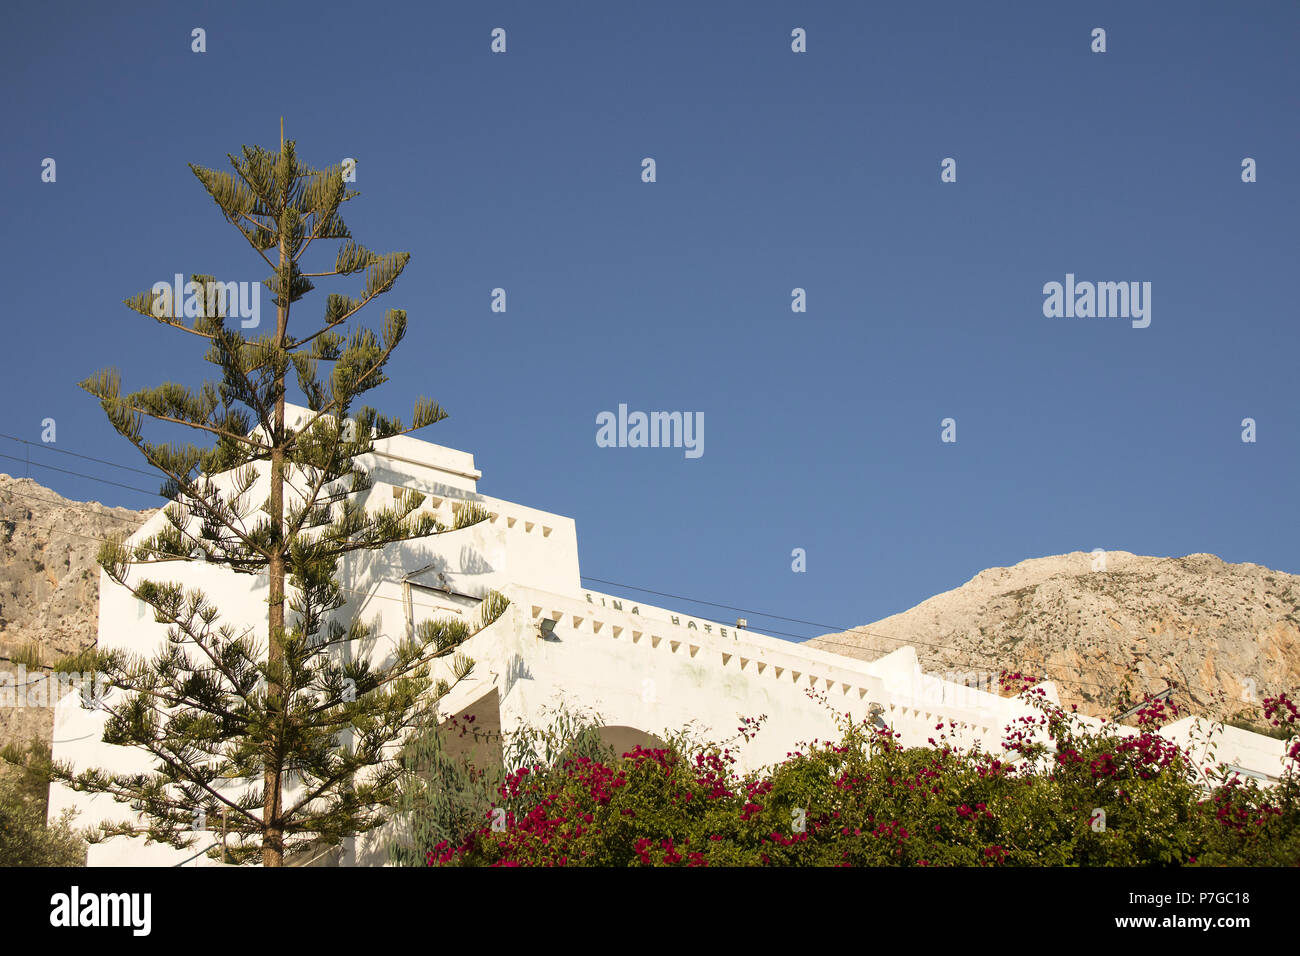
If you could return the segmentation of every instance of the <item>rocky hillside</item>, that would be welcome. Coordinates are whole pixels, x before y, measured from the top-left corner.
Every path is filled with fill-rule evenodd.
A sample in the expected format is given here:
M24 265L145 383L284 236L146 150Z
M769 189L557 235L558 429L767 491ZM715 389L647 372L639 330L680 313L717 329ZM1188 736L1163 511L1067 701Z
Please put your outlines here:
M95 644L97 629L99 570L95 560L100 540L115 532L132 531L153 512L110 507L94 502L70 501L30 479L16 479L0 473L0 669L16 672L16 662L23 661L30 672L38 661L48 666ZM36 735L48 741L52 727L52 709L0 706L0 746L12 742L24 743Z
M870 660L912 643L926 672L960 675L976 670L982 683L1004 666L1056 680L1064 703L1096 716L1114 716L1126 692L1137 698L1175 684L1175 701L1184 712L1258 724L1260 699L1267 694L1300 687L1300 577L1252 564L1229 564L1208 553L1167 559L1106 551L1103 570L1092 554L1082 552L1023 561L1013 567L987 569L960 587L931 598L909 610L855 630L808 641L824 650Z

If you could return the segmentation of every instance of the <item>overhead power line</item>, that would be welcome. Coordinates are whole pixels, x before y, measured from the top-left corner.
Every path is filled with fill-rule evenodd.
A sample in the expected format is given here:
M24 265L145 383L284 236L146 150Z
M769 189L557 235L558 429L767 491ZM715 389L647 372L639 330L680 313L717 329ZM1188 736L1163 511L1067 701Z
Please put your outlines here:
M45 450L94 462L152 477L156 477L156 473L71 451L59 448L50 443L40 442L35 442L0 432L0 438L6 439Z
M955 645L897 637L870 630L864 626L852 627L793 618L759 610L704 600L584 575L581 579L604 585L668 598L702 606L714 607L822 629L828 632L855 634L891 641L900 644L956 652L969 660L969 651ZM3 458L150 495L167 500L163 495L93 475L0 454ZM767 633L803 641L816 639L821 644L864 650L860 644L834 640L816 635L804 635L766 628ZM152 473L70 451L40 445L48 450L147 475ZM84 503L46 499L10 489L9 493L59 506L84 509ZM1089 687L1111 692L1114 688L1092 682L1068 678L1059 678L1076 687ZM102 542L107 539L39 525L32 526L76 537ZM1048 662L1042 659L1021 657L1020 662L1048 667ZM132 518L87 511L100 517L130 522ZM1 433L0 437L32 445L37 444ZM1053 670L1063 667L1079 671L1075 665L1052 665ZM371 595L383 599L401 601L401 598ZM341 588L349 593L366 594L355 589Z
M912 638L904 638L873 631L864 626L849 627L790 618L750 608L737 607L619 583L584 575L582 579L629 590L652 594L690 603L728 609L762 617L802 624L822 628L829 632L850 633L892 641L900 645L924 647L968 653L955 645L930 642ZM860 650L865 649L859 644L843 641L836 641L826 637L801 635L765 628L766 633L809 640L815 639L821 644L849 647ZM1079 687L1088 686L1104 690L1113 689L1104 685L1066 678L1072 684ZM1022 662L1040 664L1045 668L1049 663L1041 659L1021 657ZM1055 665L1069 667L1073 665Z
M60 468L59 467L1 453L0 457L28 465L83 478L125 489L152 495L160 498L165 497L156 492L124 484L100 477Z

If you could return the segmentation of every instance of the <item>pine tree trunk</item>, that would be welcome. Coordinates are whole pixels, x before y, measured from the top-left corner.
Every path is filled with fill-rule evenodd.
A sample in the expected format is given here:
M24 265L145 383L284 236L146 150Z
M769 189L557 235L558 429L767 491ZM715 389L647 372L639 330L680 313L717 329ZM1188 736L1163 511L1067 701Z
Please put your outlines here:
M274 387L275 407L270 470L271 554L268 566L269 586L269 615L268 666L273 669L283 661L285 578L284 538L283 534L285 450L283 446L285 417L285 377L278 371ZM284 835L282 826L283 738L285 715L284 686L277 681L271 683L269 690L280 724L273 752L268 753L265 765L262 860L265 867L284 866ZM276 349L284 349L289 307L288 301L287 256L285 239L281 236L279 247L279 304L277 308Z
M279 743L283 734L277 734L277 739L266 756L264 776L264 798L262 858L264 866L283 866L283 832L280 819L282 808L282 761ZM275 553L269 563L269 622L268 665L272 668L283 661L285 563L283 554ZM278 448L272 451L271 506L273 520L278 522L283 512L283 450ZM284 718L284 687L276 680L269 686L269 707L278 713L282 731ZM277 408L277 429L282 428L283 402L281 398Z

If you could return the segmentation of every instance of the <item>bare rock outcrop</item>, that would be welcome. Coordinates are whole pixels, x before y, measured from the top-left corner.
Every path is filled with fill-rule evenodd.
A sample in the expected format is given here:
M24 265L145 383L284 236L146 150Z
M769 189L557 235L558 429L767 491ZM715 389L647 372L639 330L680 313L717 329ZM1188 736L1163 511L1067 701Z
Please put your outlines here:
M827 635L807 642L828 651L871 661L907 643L915 646L924 670L961 679L968 675L984 685L1003 668L1055 679L1064 702L1094 716L1115 716L1126 702L1172 685L1182 712L1261 726L1260 700L1268 694L1300 687L1300 577L1253 564L1229 564L1208 553L1168 559L1110 550L1100 562L1094 554L1082 552L1027 560L1012 567L985 569L959 588L939 594L904 612L852 631Z
M0 669L17 674L21 661L28 680L64 659L94 645L97 636L99 573L96 557L101 540L114 534L133 531L153 513L69 500L30 479L17 479L0 473ZM48 741L52 728L52 707L0 706L0 746L40 738Z

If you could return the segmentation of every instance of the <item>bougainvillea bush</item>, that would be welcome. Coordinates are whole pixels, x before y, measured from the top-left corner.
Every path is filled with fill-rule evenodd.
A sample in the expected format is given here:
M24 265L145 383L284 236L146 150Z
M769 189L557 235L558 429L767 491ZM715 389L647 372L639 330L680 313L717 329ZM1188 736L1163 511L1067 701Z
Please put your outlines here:
M729 747L673 744L660 749L636 749L616 759L571 756L508 774L482 824L455 841L442 841L427 854L430 865L568 866L970 866L1295 865L1300 863L1300 744L1291 736L1288 767L1280 783L1268 788L1221 771L1201 768L1156 729L1171 715L1167 705L1155 701L1139 712L1138 735L1123 736L1109 724L1095 730L1044 698L1040 690L1021 688L1035 711L1008 728L999 754L952 746L953 726L939 724L928 747L903 748L891 731L841 718L838 742L814 742L760 773L739 774ZM1275 726L1295 730L1300 721L1296 705L1284 694L1266 701L1266 714Z

